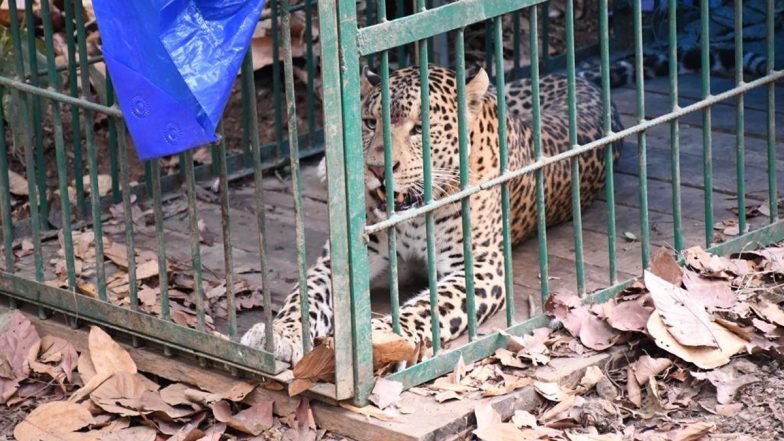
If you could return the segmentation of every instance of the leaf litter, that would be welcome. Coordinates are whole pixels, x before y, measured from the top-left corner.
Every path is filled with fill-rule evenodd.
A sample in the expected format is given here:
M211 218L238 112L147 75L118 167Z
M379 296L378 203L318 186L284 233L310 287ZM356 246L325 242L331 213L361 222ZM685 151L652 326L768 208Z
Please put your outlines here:
M437 401L474 400L475 430L455 439L506 440L536 439L547 440L774 440L784 435L784 323L784 292L779 285L784 277L784 249L775 247L726 257L716 256L696 247L683 251L684 266L679 266L673 253L660 249L644 277L603 305L584 304L578 296L564 291L551 294L543 310L563 327L559 329L541 328L521 336L500 332L508 344L486 359L465 366L462 359L453 372L411 391ZM612 354L608 362L584 369L580 377L556 382L547 381L539 371L561 360L580 360L603 351ZM540 405L532 409L508 409L500 414L494 400L519 388L529 387L541 398Z
M247 405L244 401L260 384L238 381L219 394L201 390L198 385L171 383L163 387L141 373L129 352L98 327L91 326L87 348L79 353L67 340L47 335L40 338L29 320L19 310L0 315L0 337L15 344L0 344L0 379L16 381L14 388L8 388L8 397L0 408L0 431L18 441L151 441L167 439L171 441L272 440L290 440L313 441L336 438L317 429L307 397L301 399L296 411L284 418L273 415L273 401L255 400ZM62 382L63 390L57 386L58 381ZM5 414L13 417L4 420Z

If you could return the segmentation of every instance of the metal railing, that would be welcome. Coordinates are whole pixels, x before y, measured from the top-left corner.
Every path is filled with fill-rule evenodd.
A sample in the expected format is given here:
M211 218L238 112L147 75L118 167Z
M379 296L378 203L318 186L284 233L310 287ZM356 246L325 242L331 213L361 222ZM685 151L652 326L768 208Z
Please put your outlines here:
M549 323L541 314L522 321L515 320L509 184L516 178L534 175L541 301L550 293L545 198L545 167L568 160L572 177L579 177L578 157L636 134L639 154L640 262L646 268L650 251L646 130L668 123L671 128L673 248L683 250L679 117L702 111L706 248L722 254L784 238L784 224L779 220L776 184L775 84L784 74L774 69L774 0L766 0L768 74L747 83L743 77L742 2L736 1L736 88L714 95L710 91L708 1L702 2L702 99L682 107L678 103L677 36L677 0L669 0L670 112L650 119L645 116L643 64L643 27L640 1L633 1L633 27L636 73L637 123L618 132L611 131L609 0L599 0L598 45L575 48L574 1L566 0L565 55L550 57L548 3L544 0L462 0L431 8L422 0L407 14L403 0L395 1L395 18L389 20L386 1L364 3L364 14L358 14L356 0L273 1L261 20L270 20L273 58L271 67L272 97L271 139L262 139L251 50L246 56L239 78L242 134L230 133L211 147L211 164L195 166L193 152L179 154L179 167L162 176L163 160L148 161L136 175L121 111L115 104L110 79L95 68L103 59L89 55L82 1L65 0L66 64L57 64L49 2L41 2L41 31L36 34L33 13L20 20L15 1L9 3L13 76L0 76L0 162L0 203L5 269L0 274L0 290L16 308L20 301L38 306L42 317L53 311L66 313L75 327L81 318L172 349L262 375L277 376L289 366L273 358L273 297L263 182L267 170L288 168L294 215L292 219L305 353L310 349L310 313L306 245L301 159L326 150L330 263L336 370L334 384L319 384L311 391L335 399L364 403L374 383L367 237L384 231L387 236L391 321L394 332L401 332L396 227L415 218L424 218L433 357L389 376L409 388L452 370L459 357L468 362L490 355L507 341L500 332L478 335L472 235L463 236L468 344L445 351L441 346L437 293L435 214L437 209L459 204L463 232L472 231L472 196L500 187L506 332L517 336ZM532 162L511 170L506 125L508 114L502 92L498 92L499 174L478 184L469 181L468 126L466 110L466 33L484 24L485 64L497 91L503 91L507 80L528 76L532 79ZM424 182L424 205L395 212L390 104L390 71L418 63L424 92L421 96ZM253 312L267 325L264 352L238 343L230 181L244 177L252 183L263 313ZM433 196L427 64L436 58L448 59L451 53L457 75L459 188L440 199ZM738 238L714 244L710 107L734 96L737 101ZM744 175L744 93L767 86L767 141L770 223L747 233ZM367 224L359 68L363 59L380 70L387 219ZM218 178L223 274L228 317L219 337L210 331L205 314L205 273L199 223L199 182ZM192 327L175 322L170 289L165 204L184 185L192 285L196 321ZM607 207L608 284L604 290L587 293L579 178L571 184L576 286L587 301L604 301L632 283L618 278L613 149L604 148L605 200ZM539 74L563 66L568 78L569 149L551 157L542 152ZM575 93L576 62L583 53L600 55L604 137L578 145ZM139 231L134 219L134 199L146 201L152 209L161 310L158 318L141 310L137 262ZM113 302L105 260L103 221L111 204L119 204L127 254L128 303ZM95 235L95 298L85 294L77 271L73 231L90 228ZM292 52L291 14L300 11L305 15L305 84L297 87ZM46 258L45 241L61 233L65 276L64 286L45 284L54 268ZM12 163L24 166L29 210L13 205L9 175ZM512 69L504 63L503 16L511 16L513 40ZM32 271L18 269L22 259L14 253L23 240L32 243ZM530 66L526 68L521 51L523 14L527 10ZM112 179L109 194L101 197L99 170L103 167ZM323 127L318 127L317 70L322 81ZM304 106L305 135L300 134L297 108ZM50 206L47 194L59 192L58 207ZM68 197L71 179L75 201ZM32 10L33 0L26 0L26 10ZM304 86L304 100L295 93ZM40 37L46 50L36 49ZM318 17L318 41L313 32ZM104 128L98 115L108 118Z

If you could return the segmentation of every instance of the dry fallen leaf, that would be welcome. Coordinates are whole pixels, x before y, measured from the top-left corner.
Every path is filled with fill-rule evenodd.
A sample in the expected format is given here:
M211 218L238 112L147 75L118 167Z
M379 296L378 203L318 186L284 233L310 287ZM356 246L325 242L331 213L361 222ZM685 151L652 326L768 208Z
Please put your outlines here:
M681 283L683 270L677 263L674 257L667 249L662 247L658 251L650 264L651 271L659 277L674 285L679 286Z
M736 295L731 289L729 281L722 279L707 279L692 271L684 271L683 282L689 294L689 298L696 298L710 310L718 308L730 308L736 301Z
M537 381L533 383L535 389L539 394L545 398L550 401L558 402L562 401L572 395L569 391L563 389L558 383L552 382L547 382Z
M719 404L729 404L733 401L738 389L746 385L760 381L758 377L750 374L740 375L732 365L706 372L692 372L691 375L695 378L709 381L716 389L717 393L716 399Z
M644 330L652 309L644 304L648 296L642 296L634 300L625 301L615 304L611 302L606 302L603 306L607 318L607 322L614 328L621 331L632 331L639 332Z
M333 345L329 340L325 343L315 347L310 352L306 353L293 369L294 381L290 383L288 388L289 396L295 396L303 392L313 386L319 381L334 381L335 371L335 354Z
M750 304L755 313L762 318L780 326L784 326L784 310L776 304L773 303L763 298L760 302Z
M9 189L10 193L16 196L28 196L28 182L25 177L11 170L8 170L9 178Z
M40 337L30 321L17 309L0 316L0 404L4 403L14 395L21 381L25 379L29 373L29 360L35 360L40 348Z
M14 428L14 437L19 441L77 441L83 439L84 434L75 432L93 423L93 418L89 411L81 405L65 401L53 401L41 405L35 409L20 423Z
M673 441L695 441L700 439L716 427L714 423L702 421L700 422L695 422L690 424L678 432L673 439Z
M511 421L516 427L521 428L537 428L537 421L536 417L527 411L517 409L514 414Z
M641 390L640 386L635 377L633 369L630 364L627 368L627 381L626 386L628 399L634 404L638 407L640 407L642 403L642 399Z
M710 329L718 343L718 348L700 347L691 347L682 345L670 333L658 313L654 312L650 317L647 325L647 329L657 346L677 356L685 361L690 362L703 369L712 369L723 365L729 362L731 356L745 349L747 342L717 323L710 322Z
M135 426L109 432L101 436L100 441L155 441L157 433L155 429L147 426Z
M718 342L712 331L712 321L701 302L689 296L686 291L660 278L649 271L645 271L644 280L654 302L655 307L670 333L681 344L687 346L718 347Z
M230 402L222 400L212 404L211 408L216 419L217 420L238 431L256 436L273 426L273 402L271 401L257 403L250 407L241 411L236 414L232 414Z
M647 383L650 377L655 376L667 369L672 365L672 361L667 358L653 358L647 355L642 355L636 362L632 364L632 369L638 384L641 385Z
M378 378L373 389L369 399L372 402L379 408L383 410L398 401L403 390L403 384L399 382L388 380L384 378Z
M127 351L118 344L105 332L97 326L91 326L88 343L92 365L96 373L107 373L125 372L133 374L137 372L137 367Z

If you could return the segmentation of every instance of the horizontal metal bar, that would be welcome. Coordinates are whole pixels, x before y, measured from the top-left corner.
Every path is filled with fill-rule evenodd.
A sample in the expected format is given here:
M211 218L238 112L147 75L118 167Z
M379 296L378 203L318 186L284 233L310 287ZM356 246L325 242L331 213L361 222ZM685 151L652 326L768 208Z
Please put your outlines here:
M436 8L359 29L357 37L358 53L363 56L422 40L492 18L541 3L546 0L462 0Z
M262 352L241 344L198 331L142 313L91 298L69 291L35 282L0 271L0 294L59 311L77 318L82 319L198 356L263 375L276 374L286 369L288 364L277 361L271 354Z
M614 132L596 141L580 146L576 146L572 149L554 156L545 157L522 168L504 173L494 178L472 186L446 197L433 202L425 206L398 213L383 221L368 226L364 229L367 235L375 233L469 197L481 191L486 190L547 166L582 154L620 140L626 137L640 133L659 125L678 119L688 114L702 110L719 102L745 93L753 89L784 78L784 70L779 70L757 79L722 93L710 96L685 107L681 107L674 111L640 123L618 132Z
M106 106L54 91L54 89L37 87L22 81L16 79L0 76L0 85L18 90L27 93L67 104L102 113L118 118L123 118L123 112L117 107L112 107Z
M784 220L780 220L755 230L722 243L717 244L709 248L707 251L719 255L726 255L739 252L746 251L780 241L784 238Z
M441 353L437 357L431 358L399 372L389 375L387 379L403 383L404 389L412 387L452 371L461 356L467 364L487 357L493 354L497 348L502 348L506 346L507 337L498 332L494 332L454 350ZM543 315L537 315L517 325L508 328L504 331L509 334L519 336L529 333L535 329L548 326L550 319Z

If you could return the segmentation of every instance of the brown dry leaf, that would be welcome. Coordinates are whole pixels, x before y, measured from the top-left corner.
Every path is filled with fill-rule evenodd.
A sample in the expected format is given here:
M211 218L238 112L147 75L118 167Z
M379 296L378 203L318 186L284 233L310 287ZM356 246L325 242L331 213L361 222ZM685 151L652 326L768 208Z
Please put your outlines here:
M704 306L700 301L691 297L688 292L660 278L649 271L645 271L644 277L645 285L649 290L657 311L667 326L670 333L680 344L687 346L698 346L714 348L718 347L717 337L713 334L711 325L713 323Z
M28 182L25 177L9 169L8 171L9 177L9 189L10 193L16 196L28 196Z
M89 411L81 405L64 401L53 401L41 405L34 410L20 423L14 428L14 437L19 441L76 441L84 438L85 433L74 433L77 431L93 423L93 418Z
M370 396L369 395L369 400L375 404L379 409L383 410L395 403L401 398L401 394L403 390L403 384L399 382L388 380L384 378L378 378L375 383L374 387Z
M580 381L579 388L579 392L582 393L589 391L603 379L605 378L605 376L601 369L597 366L590 366L586 369L585 373Z
M739 375L734 366L730 365L722 368L713 370L708 372L692 372L691 375L695 378L703 380L707 380L716 388L717 394L716 399L719 404L731 404L737 392L743 386L760 381L759 377L749 374Z
M120 268L124 270L128 270L128 252L126 246L112 241L108 241L105 237L104 242L104 256L107 258Z
M684 271L683 283L689 294L689 299L694 298L698 299L710 310L718 308L730 308L735 304L737 295L732 291L729 281L722 279L707 279L692 271Z
M483 400L475 406L474 411L477 423L477 428L481 430L501 423L502 421L501 415L493 408L491 402L488 400Z
M776 304L771 302L766 299L763 299L756 303L752 303L751 307L759 317L781 326L784 326L784 310Z
M711 322L710 327L711 332L715 337L718 343L718 348L698 347L690 347L682 345L670 333L658 313L654 311L649 319L647 329L657 346L677 356L685 361L690 362L703 369L712 369L728 363L731 356L745 349L746 341L717 323Z
M238 431L256 436L273 426L274 422L273 417L273 402L269 401L257 403L250 407L241 411L236 414L232 414L230 402L222 400L212 404L211 408L216 419L217 420Z
M462 398L459 394L454 391L450 390L446 390L438 393L433 397L437 402L442 403L451 400L459 400Z
M192 388L186 384L180 383L174 383L160 390L160 398L166 403L172 406L176 406L185 405L190 406L195 410L199 410L202 408L201 404L207 402L207 398L212 396L213 394Z
M137 426L120 429L116 431L111 431L103 434L100 440L103 441L155 441L157 434L156 430L147 426Z
M650 268L653 273L654 274L672 284L678 286L681 284L683 270L677 263L674 257L667 249L662 247L660 248L650 264Z
M568 412L576 403L576 397L573 395L569 395L552 407L546 411L540 416L540 420L544 423L553 419L554 419L565 412ZM580 400L584 400L581 397Z
M642 400L641 389L634 375L634 370L630 364L627 368L627 381L626 386L628 399L638 408L642 405Z
M0 404L5 402L14 395L21 381L25 379L29 373L29 361L35 360L40 348L40 337L30 321L17 309L0 316Z
M547 382L537 381L533 383L535 389L538 393L549 401L560 402L572 395L570 391L563 389L558 383L552 382Z
M128 352L117 343L104 331L96 326L91 326L88 343L92 365L96 373L101 373L105 372L114 373L118 373L122 372L134 374L138 371L135 363L130 356Z
M309 404L308 398L302 397L295 411L296 428L298 437L298 441L314 441L316 438L316 433L315 429L317 428L313 414Z
M511 423L502 423L491 427L482 429L478 429L473 432L475 436L484 441L517 441L529 439L538 439L536 438L531 438L521 431Z
M100 196L105 196L111 191L112 185L112 179L110 175L106 174L100 174L97 176L98 186L98 192ZM91 191L91 187L90 174L83 176L83 185L86 193L89 194Z
M700 422L695 422L690 424L678 432L673 439L673 441L696 441L700 439L705 435L710 432L716 427L714 423L702 421Z
M90 398L94 403L105 411L123 416L136 416L141 415L144 411L143 397L146 392L152 392L157 390L157 385L151 385L138 374L133 374L125 372L117 372L101 384L90 393ZM95 378L99 378L101 374L97 374Z
M503 395L510 393L517 389L528 386L533 383L533 379L529 377L520 377L512 375L503 375L503 384L495 386L484 384L480 387L483 391L483 397L487 397Z
M224 423L219 423L206 430L203 437L195 441L220 441L227 427Z
M452 380L456 383L461 383L467 372L467 368L463 358L461 354L453 370L452 375Z
M326 343L315 347L310 352L306 353L293 369L293 373L295 380L289 384L289 396L295 396L313 386L319 381L334 381L335 371L335 356L333 343L327 341Z
M65 375L68 381L72 381L72 372L78 361L78 355L73 345L69 342L61 338L47 335L42 338L39 359L42 363L59 363L58 366Z
M654 377L668 368L672 365L672 361L667 358L653 358L647 355L642 355L632 366L633 372L638 384L641 385L647 383L650 377Z
M508 350L503 348L498 348L495 353L495 357L500 361L502 365L509 367L520 368L520 369L525 368L525 364L517 358L516 354L515 354Z
M519 428L527 427L528 428L537 428L537 421L536 417L527 411L517 409L515 412L511 420L514 425Z
M621 441L624 437L619 433L611 433L599 434L593 433L589 434L572 432L566 432L566 435L569 441Z
M405 361L410 361L415 355L416 350L407 340L402 337L390 332L374 330L372 334L373 358L374 370L377 370L390 364ZM415 360L408 365L414 364L417 360Z
M241 401L256 388L257 384L253 384L241 381L238 381L227 391L217 394L213 394L207 397L207 401L216 401L224 399L229 401L236 402Z
M201 423L203 422L206 417L206 412L201 412L191 417L187 424L183 426L166 441L192 441L201 438L205 435L203 431L198 428Z
M648 296L642 296L634 300L626 301L615 304L611 302L607 302L602 306L608 323L614 328L621 331L631 331L640 332L644 330L648 319L653 308L649 307L644 304Z
M345 402L340 402L340 407L345 409L365 416L366 417L372 417L384 421L395 421L396 418L392 416L385 413L379 409L373 406L368 405L360 408L352 405Z

